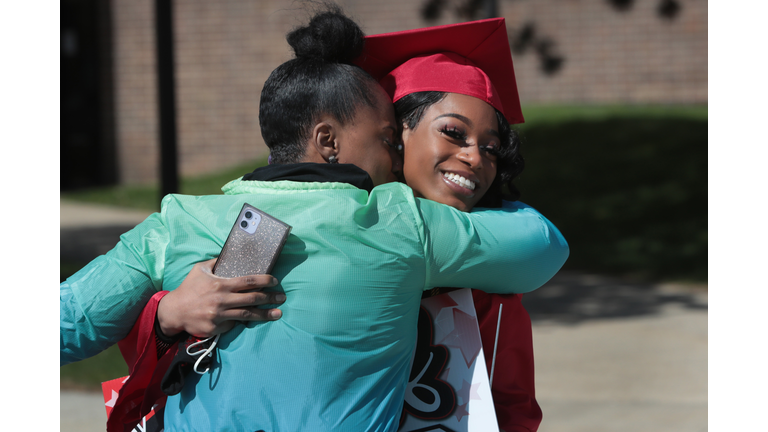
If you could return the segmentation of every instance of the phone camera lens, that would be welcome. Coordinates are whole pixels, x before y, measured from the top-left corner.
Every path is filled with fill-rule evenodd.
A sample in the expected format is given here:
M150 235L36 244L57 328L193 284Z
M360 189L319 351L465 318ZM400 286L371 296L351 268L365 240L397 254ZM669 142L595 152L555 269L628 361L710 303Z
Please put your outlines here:
M241 225L242 228L247 228L248 226L248 222L244 221L242 221L240 225Z
M245 213L245 218L250 219L252 218L253 214L249 211Z

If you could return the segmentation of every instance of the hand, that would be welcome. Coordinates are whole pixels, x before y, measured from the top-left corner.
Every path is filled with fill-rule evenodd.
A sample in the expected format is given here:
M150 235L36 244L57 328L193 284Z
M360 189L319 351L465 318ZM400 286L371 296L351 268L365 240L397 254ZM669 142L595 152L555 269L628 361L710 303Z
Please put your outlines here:
M285 300L285 293L263 293L261 289L276 286L279 281L270 275L254 275L235 278L224 278L216 276L212 272L216 259L196 263L180 286L163 297L158 304L157 317L161 329L166 336L173 336L183 331L197 337L208 337L228 331L239 321L270 321L279 319L283 313L278 309L260 309L255 306L267 304L282 304Z

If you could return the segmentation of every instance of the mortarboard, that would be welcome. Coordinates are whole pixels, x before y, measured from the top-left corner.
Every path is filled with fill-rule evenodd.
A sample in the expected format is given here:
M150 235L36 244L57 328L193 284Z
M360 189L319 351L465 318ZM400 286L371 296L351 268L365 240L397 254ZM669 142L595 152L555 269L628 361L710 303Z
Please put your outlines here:
M405 95L420 91L440 91L458 93L476 97L487 102L503 113L511 124L522 123L524 119L522 115L504 17L367 36L363 54L354 62L380 82L395 102Z

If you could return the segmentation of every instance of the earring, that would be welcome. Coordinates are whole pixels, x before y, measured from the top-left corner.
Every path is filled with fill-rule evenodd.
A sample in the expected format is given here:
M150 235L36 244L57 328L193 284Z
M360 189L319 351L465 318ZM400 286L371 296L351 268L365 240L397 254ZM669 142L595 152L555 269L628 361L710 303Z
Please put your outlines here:
M402 152L403 150L403 144L398 144L397 147L396 146L398 152Z
M330 157L329 155L328 162L330 164L337 164L338 162L338 160L336 156L335 155L331 155Z

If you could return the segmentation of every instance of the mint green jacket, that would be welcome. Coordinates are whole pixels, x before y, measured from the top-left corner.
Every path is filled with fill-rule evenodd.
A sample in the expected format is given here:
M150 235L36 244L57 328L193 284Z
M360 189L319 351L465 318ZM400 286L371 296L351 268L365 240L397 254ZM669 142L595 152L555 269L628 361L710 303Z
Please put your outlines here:
M568 254L568 246L558 230L538 212L518 202L506 208L465 213L428 200L415 199L409 187L395 182L374 188L370 194L345 183L268 182L235 180L224 186L225 195L197 196L169 195L163 199L162 209L122 236L118 245L60 285L62 365L94 355L126 336L147 300L158 290L173 290L181 283L195 263L217 257L241 207L245 201L294 227L273 271L288 299L281 307L284 316L276 322L240 324L220 338L215 367L206 375L191 374L181 394L169 398L165 415L166 430L273 431L331 430L336 431L396 431L416 336L416 324L422 290L437 286L470 287L496 293L523 293L540 287L560 269Z

